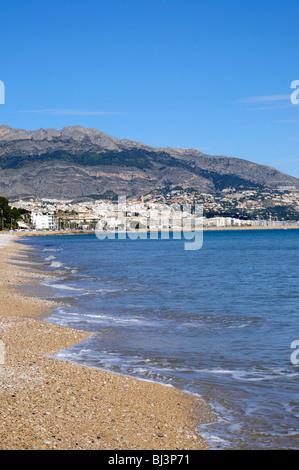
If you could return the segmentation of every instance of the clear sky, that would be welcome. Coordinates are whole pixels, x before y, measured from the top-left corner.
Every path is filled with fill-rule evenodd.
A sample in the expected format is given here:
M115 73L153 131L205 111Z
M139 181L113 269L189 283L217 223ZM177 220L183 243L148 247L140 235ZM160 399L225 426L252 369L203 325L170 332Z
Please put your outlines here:
M299 79L298 45L299 41L299 2L295 0L112 0L58 0L28 1L0 0L0 38L1 42L0 79L5 85L5 104L0 104L0 123L20 128L31 129L77 125L95 128L118 138L127 138L158 147L196 148L210 154L229 155L272 166L299 178L299 106L290 102L291 82Z

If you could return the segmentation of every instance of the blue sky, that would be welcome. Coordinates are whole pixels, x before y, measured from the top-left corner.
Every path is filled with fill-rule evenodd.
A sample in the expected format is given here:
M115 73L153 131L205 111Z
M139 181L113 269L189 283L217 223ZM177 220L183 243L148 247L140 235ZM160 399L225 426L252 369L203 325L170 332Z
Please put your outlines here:
M290 102L291 82L299 79L298 45L299 35L299 3L295 1L217 0L96 0L8 1L2 0L0 8L1 27L0 32L1 48L0 79L5 85L5 104L0 104L0 123L21 128L32 129L78 125L95 128L119 138L127 138L158 147L196 148L210 154L229 155L272 166L282 171L299 177L299 106Z

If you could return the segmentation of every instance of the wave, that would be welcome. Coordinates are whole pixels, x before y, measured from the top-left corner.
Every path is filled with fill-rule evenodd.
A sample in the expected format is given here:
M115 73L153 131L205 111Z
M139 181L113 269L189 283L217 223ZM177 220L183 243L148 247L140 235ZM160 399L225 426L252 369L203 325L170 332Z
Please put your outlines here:
M58 261L52 261L52 264L51 262L50 267L54 268L58 268L62 266L63 264L62 262Z
M208 369L198 369L197 372L199 373L221 375L230 375L234 379L242 381L254 382L261 381L271 380L275 379L279 379L282 377L287 377L291 378L294 377L299 376L299 373L290 373L286 370L271 370L263 372L253 371L249 370L231 369L233 370L227 369Z
M51 261L57 258L54 257L56 256L51 255L49 256L46 258L45 257L45 261Z
M45 252L58 252L64 250L61 248L46 248L42 251Z
M74 287L64 284L50 284L50 287L57 289L67 290L78 291L84 291L84 289L82 288L78 288Z

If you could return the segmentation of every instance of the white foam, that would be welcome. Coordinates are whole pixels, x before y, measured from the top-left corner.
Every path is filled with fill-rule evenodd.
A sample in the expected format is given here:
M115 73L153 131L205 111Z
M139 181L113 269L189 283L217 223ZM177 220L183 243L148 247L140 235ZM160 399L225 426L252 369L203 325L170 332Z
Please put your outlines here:
M55 256L51 255L49 256L44 260L47 261L51 261L55 259Z
M50 284L50 287L57 289L67 290L78 291L82 291L80 292L84 291L84 289L78 288L77 288L63 284Z
M62 248L56 248L58 249L50 248L46 248L42 251L45 252L57 252L62 251Z
M296 373L289 373L286 371L279 370L281 371L270 370L266 372L260 372L248 370L232 369L218 369L198 369L197 372L202 373L212 374L219 375L229 375L233 378L237 380L252 382L272 380L279 379L283 376L286 377L295 377L299 375Z
M57 268L61 267L63 264L62 262L57 261L53 261L50 266L50 267Z

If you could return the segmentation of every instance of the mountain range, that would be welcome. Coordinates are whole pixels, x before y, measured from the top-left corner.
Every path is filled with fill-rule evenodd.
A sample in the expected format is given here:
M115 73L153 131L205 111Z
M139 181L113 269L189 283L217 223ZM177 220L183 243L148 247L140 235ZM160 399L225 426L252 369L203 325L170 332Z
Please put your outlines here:
M275 189L281 186L291 186L299 188L299 179L283 173L271 167L259 164L240 158L218 155L207 155L195 149L158 148L134 141L112 137L98 130L78 126L66 127L60 130L53 129L25 130L12 128L3 124L0 128L0 195L12 200L23 198L45 198L63 200L75 200L108 198L112 199L120 195L131 197L166 191L173 188L193 189L199 192L216 194L229 187L238 189L259 188Z

